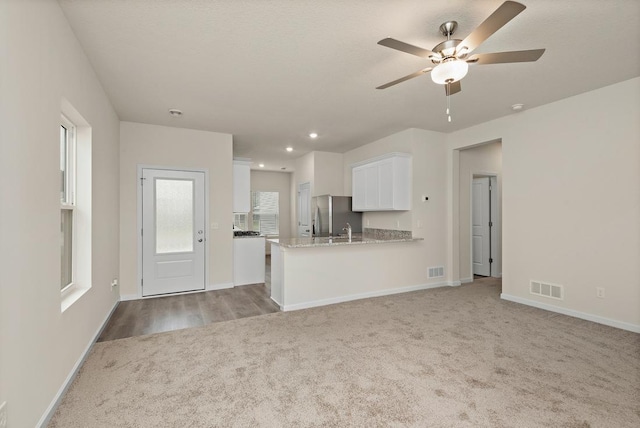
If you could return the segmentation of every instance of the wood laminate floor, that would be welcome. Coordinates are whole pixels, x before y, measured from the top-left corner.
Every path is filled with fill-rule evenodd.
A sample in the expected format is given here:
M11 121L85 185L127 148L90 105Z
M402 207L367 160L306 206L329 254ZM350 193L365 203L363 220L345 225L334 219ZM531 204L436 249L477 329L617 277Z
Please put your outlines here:
M212 323L266 314L279 311L278 305L270 299L270 260L267 256L266 283L240 286L229 289L177 295L120 302L98 340L99 342L200 326Z

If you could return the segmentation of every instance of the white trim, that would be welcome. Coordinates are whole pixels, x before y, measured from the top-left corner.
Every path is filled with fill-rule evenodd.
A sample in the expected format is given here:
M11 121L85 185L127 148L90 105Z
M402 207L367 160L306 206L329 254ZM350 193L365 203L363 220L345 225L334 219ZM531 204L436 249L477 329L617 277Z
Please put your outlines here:
M142 264L142 236L138 231L142 229L143 222L142 219L142 199L143 195L141 182L143 169L152 169L177 171L200 172L204 173L205 221L205 252L204 256L205 260L205 289L200 291L205 291L207 288L206 284L208 284L210 268L209 258L210 250L209 251L211 239L210 240L211 231L209 221L210 202L209 197L209 172L208 168L200 168L178 167L162 166L143 164L137 164L137 169L136 186L137 190L136 197L136 211L137 259L137 271L136 282L137 296L133 299L126 299L128 300L143 299L142 282L143 269Z
M206 291L210 291L226 289L234 288L234 286L233 281L229 283L228 283L208 284L206 287Z
M396 152L391 152L371 158L350 164L351 169L352 168L368 164L374 162L395 157L399 157L412 158L412 154L408 153Z
M128 301L141 299L141 297L136 294L130 294L126 295L121 295L120 297L120 301Z
M381 290L369 292L353 294L349 295L312 301L288 305L279 304L282 311L290 311L328 305L373 297L377 297L427 289L438 288L449 285L448 283L444 282L428 284L422 284L411 286Z
M116 301L92 339L89 343L84 351L80 356L55 396L37 424L36 427L45 428L49 423L67 391L73 382L78 373L79 369L82 367L94 345L104 330L120 301Z
M443 285L450 286L458 286L462 285L461 281L457 280L459 281L448 281Z
M464 284L473 282L473 277L469 277L471 278L463 278L459 280L460 284Z
M640 333L640 325L624 322L582 312L564 308L561 307L511 295L501 293L501 299L530 306L549 311L562 314L581 319L609 326L637 333Z

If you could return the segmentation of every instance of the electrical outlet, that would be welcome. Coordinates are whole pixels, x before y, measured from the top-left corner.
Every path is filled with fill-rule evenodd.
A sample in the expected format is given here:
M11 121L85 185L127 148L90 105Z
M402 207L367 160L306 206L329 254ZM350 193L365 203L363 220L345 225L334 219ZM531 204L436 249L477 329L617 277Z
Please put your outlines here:
M400 226L400 221L398 221L400 220L396 221L396 226L399 230Z
M0 428L7 428L7 403L6 401L1 404L0 405Z
M605 298L605 289L601 287L597 287L596 290L596 296L599 298Z
M111 283L111 287L114 287L118 286L118 278L114 278Z

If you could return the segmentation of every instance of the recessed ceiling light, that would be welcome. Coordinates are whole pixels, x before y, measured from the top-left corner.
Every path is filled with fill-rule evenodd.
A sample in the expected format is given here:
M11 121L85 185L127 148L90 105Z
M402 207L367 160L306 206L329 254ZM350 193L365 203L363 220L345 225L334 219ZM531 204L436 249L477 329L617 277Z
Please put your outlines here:
M264 168L265 165L262 163L260 163L259 166L260 168Z
M517 112L522 110L524 106L524 104L518 103L511 106L512 110Z
M293 151L293 148L292 147L288 147L287 146L286 151L291 152Z
M317 138L318 136L318 134L314 132L313 132L309 134L309 137L313 139Z
M177 109L169 109L169 114L174 117L180 117L184 114L183 113L181 110Z

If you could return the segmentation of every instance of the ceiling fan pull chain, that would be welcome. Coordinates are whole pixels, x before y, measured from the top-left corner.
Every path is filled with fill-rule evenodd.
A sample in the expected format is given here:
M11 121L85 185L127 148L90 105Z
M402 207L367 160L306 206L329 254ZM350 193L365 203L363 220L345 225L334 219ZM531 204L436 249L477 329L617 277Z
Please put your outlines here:
M446 98L447 104L446 113L448 117L448 122L451 122L450 107L450 92L451 90L450 86L450 82L447 82L447 93Z

